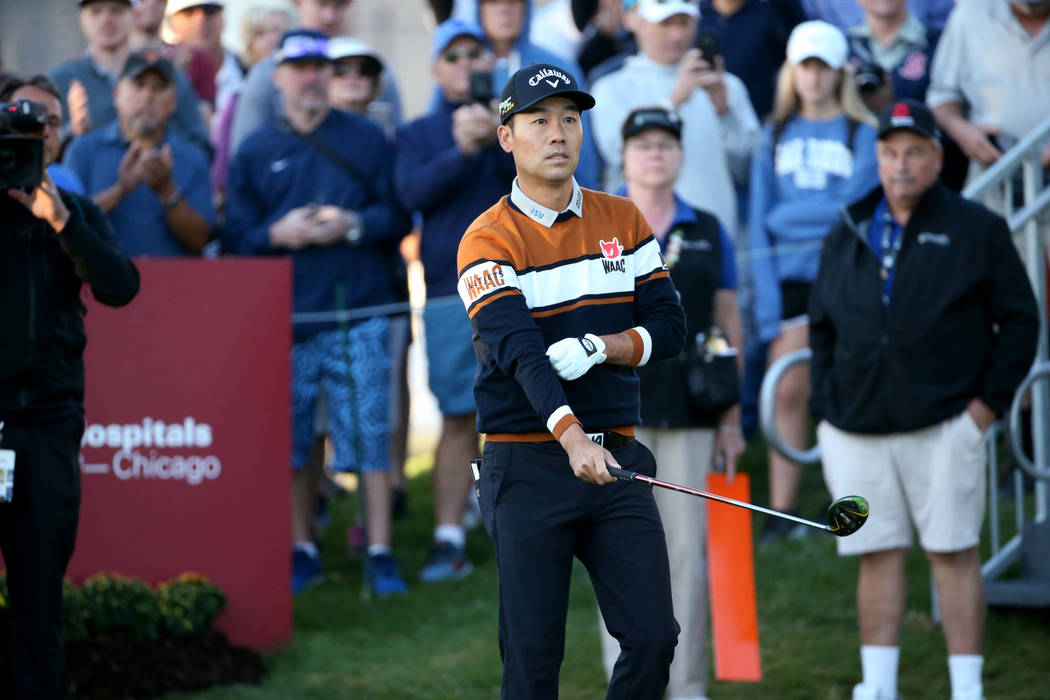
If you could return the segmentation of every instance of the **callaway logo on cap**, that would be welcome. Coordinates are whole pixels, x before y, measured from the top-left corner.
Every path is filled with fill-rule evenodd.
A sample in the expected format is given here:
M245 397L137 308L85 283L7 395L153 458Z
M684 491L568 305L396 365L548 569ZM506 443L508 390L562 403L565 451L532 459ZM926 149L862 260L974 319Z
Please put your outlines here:
M573 100L581 112L594 107L595 101L591 95L579 89L576 81L567 71L555 65L547 63L530 64L520 69L509 78L502 91L499 106L501 122L505 124L515 114L526 110L548 97L563 96Z

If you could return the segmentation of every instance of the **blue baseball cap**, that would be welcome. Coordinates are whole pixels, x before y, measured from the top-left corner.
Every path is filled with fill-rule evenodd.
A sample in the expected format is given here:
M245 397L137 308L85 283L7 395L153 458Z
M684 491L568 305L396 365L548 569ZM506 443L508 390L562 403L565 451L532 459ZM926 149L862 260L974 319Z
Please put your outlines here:
M310 61L331 62L328 51L328 37L323 33L318 31L305 29L293 29L284 34L274 55L275 66L292 61Z
M432 53L432 58L436 58L444 50L456 39L462 36L470 36L483 44L487 44L487 39L482 28L478 24L460 19L452 18L443 22L437 27L433 38Z

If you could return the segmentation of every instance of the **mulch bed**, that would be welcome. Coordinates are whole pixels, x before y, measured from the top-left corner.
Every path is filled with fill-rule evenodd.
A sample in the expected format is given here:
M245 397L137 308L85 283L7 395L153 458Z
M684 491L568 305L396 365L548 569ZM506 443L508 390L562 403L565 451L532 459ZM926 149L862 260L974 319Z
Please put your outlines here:
M238 683L259 684L268 673L262 657L252 650L231 645L223 634L212 630L201 636L189 637L164 636L154 641L117 633L100 635L90 641L67 643L66 661L70 679L70 693L72 697L85 700L113 700L129 698L154 698L170 692L202 690L216 685ZM10 678L10 627L0 623L0 680Z

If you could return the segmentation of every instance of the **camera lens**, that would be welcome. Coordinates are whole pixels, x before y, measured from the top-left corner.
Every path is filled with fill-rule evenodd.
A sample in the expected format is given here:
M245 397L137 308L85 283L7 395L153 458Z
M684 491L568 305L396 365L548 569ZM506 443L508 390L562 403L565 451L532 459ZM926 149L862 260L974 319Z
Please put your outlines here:
M885 73L881 67L873 63L865 63L858 68L855 76L855 80L858 90L863 94L869 94L873 93L879 89L883 82Z

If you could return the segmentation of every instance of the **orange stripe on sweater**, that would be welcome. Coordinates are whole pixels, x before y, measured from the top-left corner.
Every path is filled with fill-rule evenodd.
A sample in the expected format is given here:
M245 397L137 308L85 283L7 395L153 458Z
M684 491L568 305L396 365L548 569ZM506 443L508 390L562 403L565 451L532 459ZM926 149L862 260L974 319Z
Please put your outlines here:
M634 299L633 296L621 296L615 297L582 300L570 305L532 313L533 318L543 318L571 311L584 306L595 305L602 305L620 303L633 303Z

